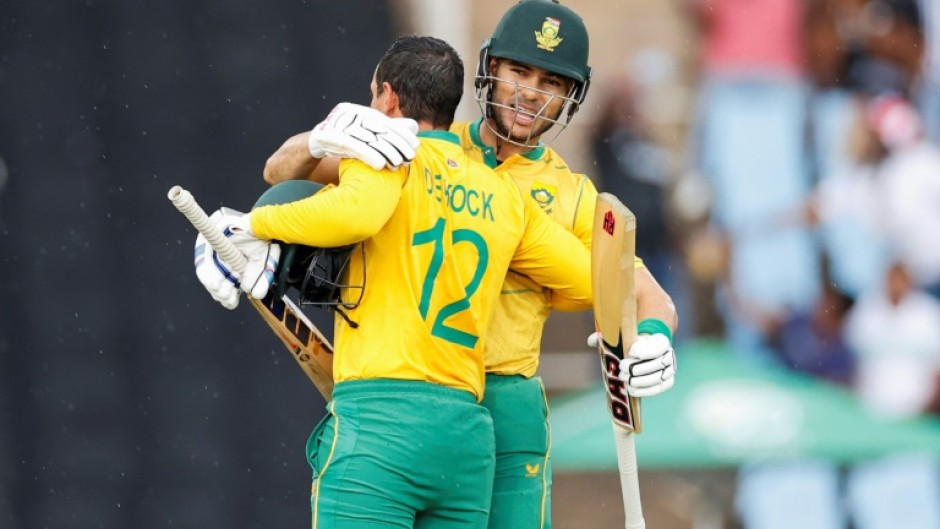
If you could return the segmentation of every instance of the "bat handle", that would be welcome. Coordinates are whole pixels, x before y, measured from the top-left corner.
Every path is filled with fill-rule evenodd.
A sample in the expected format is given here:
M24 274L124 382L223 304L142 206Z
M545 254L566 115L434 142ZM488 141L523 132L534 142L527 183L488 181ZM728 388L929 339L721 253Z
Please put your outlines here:
M614 425L614 432L618 463L618 467L620 474L625 516L625 529L645 529L645 522L642 511L638 478L638 469L635 451L634 434Z
M177 185L171 188L168 193L168 198L174 205L208 241L224 262L231 266L234 271L242 273L247 265L247 259L235 246L215 225L196 201L190 192Z

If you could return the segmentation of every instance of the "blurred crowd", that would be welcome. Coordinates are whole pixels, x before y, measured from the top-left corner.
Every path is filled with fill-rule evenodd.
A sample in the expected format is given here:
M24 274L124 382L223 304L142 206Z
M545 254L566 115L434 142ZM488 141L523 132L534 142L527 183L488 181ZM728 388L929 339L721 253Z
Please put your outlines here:
M635 83L625 79L610 91L592 142L600 189L625 197L638 218L638 252L676 298L681 310L685 335L721 334L744 361L769 363L816 377L852 390L872 413L901 420L940 412L940 3L935 0L683 0L697 37L696 102L685 160L677 164L645 122ZM746 528L798 527L821 528L940 527L940 464L923 454L902 454L843 470L820 460L755 465L741 470L738 506ZM713 326L705 306L712 307L719 327Z

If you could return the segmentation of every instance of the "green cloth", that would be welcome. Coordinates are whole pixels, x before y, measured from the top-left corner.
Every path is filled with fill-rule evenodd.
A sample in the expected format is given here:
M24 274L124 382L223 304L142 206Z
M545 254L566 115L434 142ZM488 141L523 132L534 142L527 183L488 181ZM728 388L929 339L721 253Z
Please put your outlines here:
M308 461L313 471L311 494L312 527L319 529L362 529L378 527L422 528L429 529L451 527L486 528L493 484L494 450L492 419L470 392L420 381L370 379L337 382L326 416L312 433L306 448Z
M643 468L733 467L746 461L811 457L846 463L898 452L926 452L940 455L940 418L928 417L912 420L894 421L874 416L864 409L849 390L778 367L749 362L740 355L734 355L724 344L711 341L694 341L677 346L679 369L675 386L665 394L644 400L642 407L643 430L636 438L638 464ZM555 470L612 470L617 468L612 429L602 385L598 384L586 390L551 398L552 459Z
M485 395L481 404L490 411L495 433L495 473L491 509L487 529L547 529L551 528L550 517L551 468L548 456L550 441L547 416L548 412L544 388L539 377L527 378L516 375L510 376L487 374Z

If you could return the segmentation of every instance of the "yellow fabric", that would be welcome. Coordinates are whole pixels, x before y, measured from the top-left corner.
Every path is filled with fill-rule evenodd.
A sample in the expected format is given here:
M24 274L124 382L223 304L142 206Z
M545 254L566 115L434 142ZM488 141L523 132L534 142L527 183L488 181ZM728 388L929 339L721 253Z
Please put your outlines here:
M353 159L340 163L340 184L335 188L291 204L258 208L251 213L252 229L260 237L315 246L342 245L363 241L351 257L349 278L361 277L364 252L367 281L360 305L346 314L360 326L354 329L341 318L336 319L334 374L336 381L383 378L421 380L467 390L481 399L484 382L483 346L508 266L578 303L590 303L589 253L583 244L541 213L532 201L524 199L512 181L467 158L454 135L423 133L416 158L408 167L378 172Z
M586 248L590 249L597 190L587 175L573 173L557 152L544 145L525 155L514 155L496 166L494 149L483 144L479 136L480 121L472 122L455 122L450 130L458 136L467 155L491 166L499 174L508 176L517 184L522 193L559 224L578 238ZM537 371L544 325L553 309L570 311L591 309L591 304L569 299L561 293L544 288L518 272L510 270L503 287L492 325L488 333L485 346L486 372L507 375L534 376ZM636 267L643 267L642 260L636 259Z

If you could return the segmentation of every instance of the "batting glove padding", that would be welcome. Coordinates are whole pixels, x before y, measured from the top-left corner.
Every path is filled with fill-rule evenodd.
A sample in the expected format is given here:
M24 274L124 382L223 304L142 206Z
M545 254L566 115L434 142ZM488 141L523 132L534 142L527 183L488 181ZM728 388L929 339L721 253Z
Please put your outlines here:
M369 107L350 103L340 103L331 112L327 118L311 130L308 140L308 148L312 157L319 158L330 156L359 159L377 171L386 166L394 169L413 161L419 142L417 137L418 125L414 120L406 118L391 118L380 112Z
M200 232L196 237L194 260L196 275L199 280L214 299L227 309L234 310L238 306L240 291L240 275L229 268L221 259L218 254ZM222 212L217 211L209 218L216 223Z
M195 264L197 277L214 299L230 310L236 308L238 304L240 289L258 300L266 296L273 281L280 255L280 245L254 237L250 229L250 219L248 215L228 208L222 208L210 215L210 220L214 223L247 259L247 265L240 275L224 262L201 234L197 237L195 247Z
M639 334L620 363L619 377L626 385L628 395L637 398L644 398L658 395L670 389L674 384L677 367L675 352L666 334L656 334ZM598 331L590 335L587 342L590 347L595 348L601 347L608 352Z

